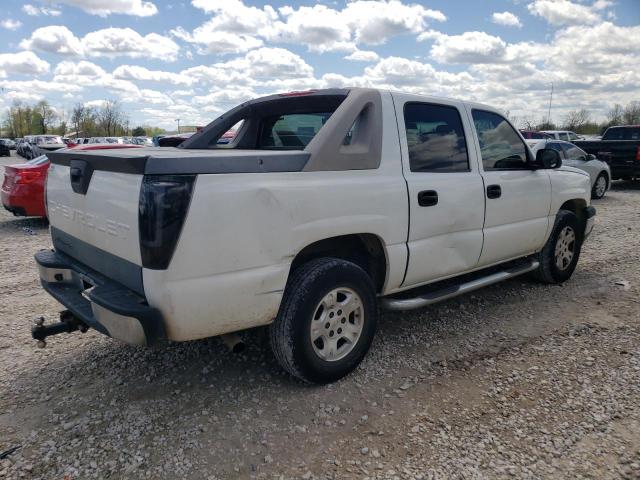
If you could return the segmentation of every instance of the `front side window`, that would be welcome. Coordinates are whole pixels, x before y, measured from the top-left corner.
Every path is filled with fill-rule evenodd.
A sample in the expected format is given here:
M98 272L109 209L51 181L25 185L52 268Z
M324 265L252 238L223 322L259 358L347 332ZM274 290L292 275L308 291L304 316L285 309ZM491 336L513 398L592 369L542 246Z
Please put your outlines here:
M572 160L586 160L586 153L579 148L571 144L562 144L562 148L563 148L566 154L567 159Z
M479 141L483 165L485 170L511 170L528 169L526 147L513 127L501 116L492 112L473 109L472 114Z
M329 118L333 112L320 112L316 113L307 113L285 114L274 116L268 116L263 118L261 128L261 132L258 144L258 149L278 149L282 150L291 149L296 150L305 148L319 131Z
M568 132L569 139L572 141L575 140L579 139L578 135L573 132Z
M562 133L559 133L559 139L565 141L569 141L569 137L568 133L564 132L560 132Z
M408 103L404 109L404 116L411 172L460 172L469 171L469 163L465 138L461 118L457 108L450 106L416 103Z

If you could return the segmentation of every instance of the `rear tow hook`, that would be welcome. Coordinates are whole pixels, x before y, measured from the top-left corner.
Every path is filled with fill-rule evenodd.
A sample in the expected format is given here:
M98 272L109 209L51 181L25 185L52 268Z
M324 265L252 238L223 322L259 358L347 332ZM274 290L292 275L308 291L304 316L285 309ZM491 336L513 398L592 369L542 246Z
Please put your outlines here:
M83 333L87 331L89 327L70 312L71 311L66 310L60 313L60 322L49 325L45 325L45 318L41 316L40 318L36 320L35 324L32 328L32 336L37 342L37 346L43 349L46 345L45 339L49 336L64 333L70 333L79 330Z

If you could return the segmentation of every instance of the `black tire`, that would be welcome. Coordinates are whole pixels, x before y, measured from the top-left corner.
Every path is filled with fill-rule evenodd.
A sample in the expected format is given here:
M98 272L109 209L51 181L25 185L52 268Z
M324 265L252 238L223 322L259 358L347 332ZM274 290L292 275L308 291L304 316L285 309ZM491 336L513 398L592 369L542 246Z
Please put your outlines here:
M376 331L377 319L376 291L371 278L362 268L351 262L334 258L320 258L308 262L297 269L290 276L278 314L269 331L271 347L277 360L285 370L295 377L306 382L321 384L329 383L339 379L353 371L363 359L369 349ZM356 293L360 300L362 328L358 337L343 358L330 361L324 359L316 352L317 344L312 343L311 323L319 308L320 303L331 291L341 288L349 289ZM337 319L340 314L335 316L335 320L344 322L344 318Z
M540 266L534 273L537 279L543 283L552 284L558 284L567 281L573 273L576 267L580 255L584 231L584 226L578 217L573 212L565 210L561 210L557 213L553 231L539 255ZM556 247L562 235L566 228L572 230L575 236L573 243L569 248L572 252L571 260L561 269L556 262Z
M606 186L605 188L602 192L600 195L597 191L596 192L598 183L603 177L606 184L607 188L609 184L609 180L607 175L605 172L601 172L596 179L592 188L591 194L591 198L594 199L599 199L603 198L606 192Z

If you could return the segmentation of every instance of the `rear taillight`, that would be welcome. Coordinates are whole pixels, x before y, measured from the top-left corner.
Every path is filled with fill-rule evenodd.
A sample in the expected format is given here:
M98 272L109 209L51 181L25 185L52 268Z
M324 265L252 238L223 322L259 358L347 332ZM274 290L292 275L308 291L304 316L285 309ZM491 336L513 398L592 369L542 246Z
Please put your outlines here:
M143 267L158 270L166 269L170 262L178 241L190 203L196 175L145 175L141 187L139 203L139 237L142 261Z
M636 159L636 161L640 161L640 144L637 148L636 155L635 161Z
M15 177L15 184L29 184L39 180L43 177L43 172L41 171L20 170Z

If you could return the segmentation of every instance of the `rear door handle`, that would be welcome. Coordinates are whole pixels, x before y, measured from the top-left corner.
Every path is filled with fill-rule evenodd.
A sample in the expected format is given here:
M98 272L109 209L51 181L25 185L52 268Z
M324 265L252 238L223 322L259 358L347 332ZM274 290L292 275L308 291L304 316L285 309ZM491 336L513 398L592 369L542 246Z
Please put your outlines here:
M489 185L486 190L487 192L487 198L491 199L495 199L501 197L501 186L499 185Z
M438 193L434 190L426 190L418 192L418 202L419 206L425 207L437 205L438 201Z

